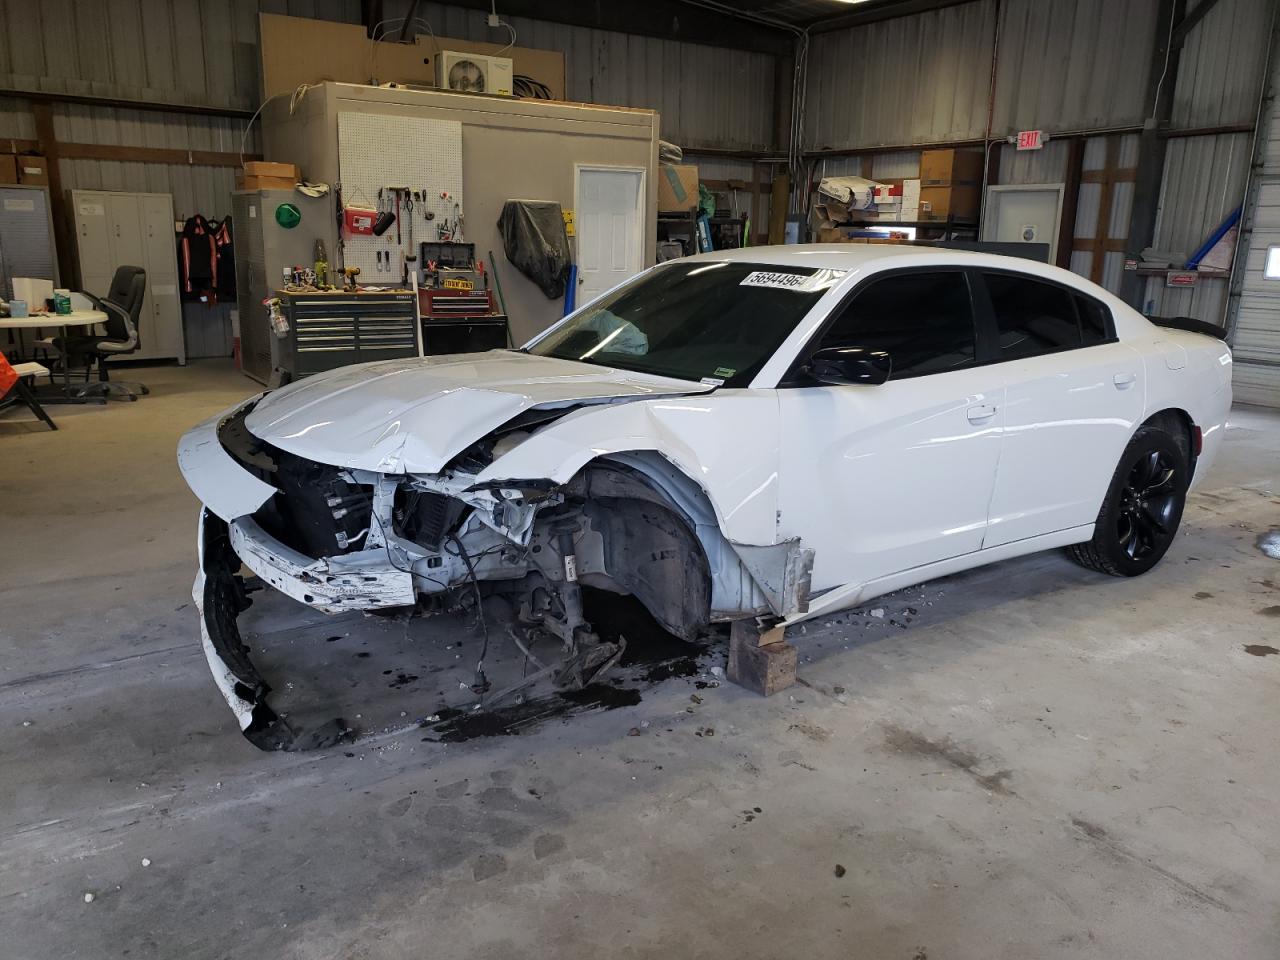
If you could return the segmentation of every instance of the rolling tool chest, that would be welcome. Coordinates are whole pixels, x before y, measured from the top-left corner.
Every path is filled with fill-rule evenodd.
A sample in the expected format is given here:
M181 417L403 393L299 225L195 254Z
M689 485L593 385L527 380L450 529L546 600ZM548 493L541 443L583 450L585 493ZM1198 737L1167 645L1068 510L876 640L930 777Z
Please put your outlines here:
M424 269L425 286L419 291L424 353L428 355L443 355L500 349L509 346L508 319L497 309L484 265L475 259L475 244L461 242L421 243L421 263Z
M314 292L292 293L280 291L281 308L288 320L288 371L297 378L349 364L419 355L416 331L417 316L413 293L409 291Z

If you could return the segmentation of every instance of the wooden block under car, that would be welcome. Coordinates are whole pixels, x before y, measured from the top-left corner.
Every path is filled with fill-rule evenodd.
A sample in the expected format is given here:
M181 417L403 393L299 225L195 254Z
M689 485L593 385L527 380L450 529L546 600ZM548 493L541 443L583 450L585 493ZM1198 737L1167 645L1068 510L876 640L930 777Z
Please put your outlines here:
M769 696L793 685L796 681L798 651L793 645L783 642L760 643L760 639L782 635L782 627L759 632L748 620L746 629L739 630L736 622L731 631L727 676L730 681L764 696Z
M785 636L785 629L783 625L778 624L768 628L761 628L755 620L749 619L731 622L731 639L737 639L741 642L760 646L764 646L784 642Z

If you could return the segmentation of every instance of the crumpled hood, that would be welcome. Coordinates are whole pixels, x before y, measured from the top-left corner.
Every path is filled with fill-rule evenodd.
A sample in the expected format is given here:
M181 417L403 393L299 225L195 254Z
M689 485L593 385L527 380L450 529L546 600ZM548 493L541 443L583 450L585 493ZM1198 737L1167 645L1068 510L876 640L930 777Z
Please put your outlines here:
M472 443L526 409L623 398L638 399L709 392L712 386L509 351L493 351L482 354L390 360L344 367L298 381L265 396L245 420L251 433L282 450L322 463L387 473L433 473Z

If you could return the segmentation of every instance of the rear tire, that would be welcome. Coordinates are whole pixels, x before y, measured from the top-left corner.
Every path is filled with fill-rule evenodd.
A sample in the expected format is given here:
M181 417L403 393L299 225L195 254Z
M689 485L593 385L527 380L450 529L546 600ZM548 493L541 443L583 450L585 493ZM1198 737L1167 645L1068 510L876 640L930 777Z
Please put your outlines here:
M1070 557L1082 566L1108 575L1130 577L1144 574L1160 561L1174 540L1181 520L1190 479L1190 464L1184 442L1160 425L1147 423L1137 431L1121 456L1097 519L1093 540L1066 548Z

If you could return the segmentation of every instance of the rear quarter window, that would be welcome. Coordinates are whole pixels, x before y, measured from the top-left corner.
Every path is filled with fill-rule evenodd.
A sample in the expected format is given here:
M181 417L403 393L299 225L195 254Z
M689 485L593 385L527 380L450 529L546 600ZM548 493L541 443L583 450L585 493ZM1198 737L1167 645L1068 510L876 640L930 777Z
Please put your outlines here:
M1076 301L1080 322L1083 345L1088 346L1108 342L1115 339L1114 324L1110 309L1106 305L1091 297L1081 294L1076 294Z

